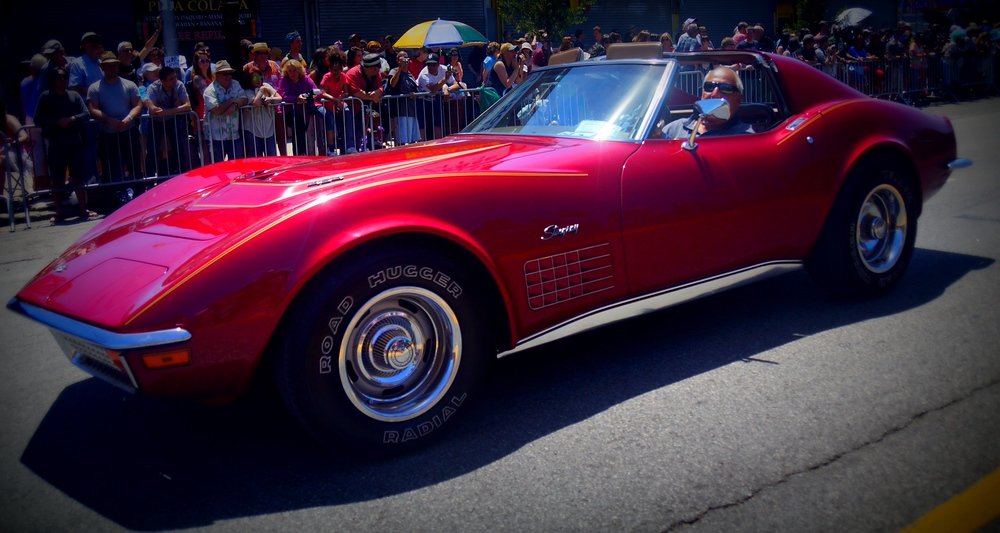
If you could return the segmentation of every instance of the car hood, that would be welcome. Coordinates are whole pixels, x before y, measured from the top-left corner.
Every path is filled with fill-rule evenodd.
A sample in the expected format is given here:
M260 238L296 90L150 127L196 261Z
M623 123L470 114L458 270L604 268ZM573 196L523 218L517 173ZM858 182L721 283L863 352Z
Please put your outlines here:
M170 180L141 195L99 224L39 273L16 297L50 310L113 329L121 329L131 315L170 285L172 281L206 265L215 254L237 241L253 238L285 217L321 206L336 205L329 200L396 180L483 172L573 172L575 168L552 168L574 158L551 157L552 151L579 148L590 140L487 136L458 136L419 145L335 158L265 158L242 160L204 167Z

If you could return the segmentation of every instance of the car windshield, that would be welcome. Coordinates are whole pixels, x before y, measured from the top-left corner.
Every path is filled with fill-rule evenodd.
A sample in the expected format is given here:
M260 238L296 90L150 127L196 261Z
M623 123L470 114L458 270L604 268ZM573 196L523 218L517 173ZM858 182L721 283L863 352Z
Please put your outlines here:
M462 133L482 133L581 138L595 140L636 140L641 134L640 129L652 101L667 78L667 69L672 63L649 64L594 62L594 63L542 70L534 73L524 82L466 128Z

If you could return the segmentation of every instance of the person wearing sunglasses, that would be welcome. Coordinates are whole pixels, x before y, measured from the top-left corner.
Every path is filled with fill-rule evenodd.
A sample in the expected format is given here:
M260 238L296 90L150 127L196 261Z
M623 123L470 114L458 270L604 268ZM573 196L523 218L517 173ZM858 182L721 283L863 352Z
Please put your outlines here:
M663 138L668 139L688 139L696 127L698 136L714 136L753 133L752 126L737 119L737 111L742 101L743 84L736 72L728 67L717 67L709 72L703 81L701 100L722 98L728 102L730 110L730 117L727 121L708 116L703 117L700 122L694 115L671 122L662 128Z

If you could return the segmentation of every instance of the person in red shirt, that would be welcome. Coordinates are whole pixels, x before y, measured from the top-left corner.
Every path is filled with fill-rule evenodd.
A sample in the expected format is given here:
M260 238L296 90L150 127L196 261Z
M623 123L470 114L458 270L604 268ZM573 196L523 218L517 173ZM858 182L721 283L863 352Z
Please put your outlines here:
M416 80L425 66L427 58L431 51L428 47L422 47L417 53L416 58L410 58L408 69L414 80Z
M355 143L353 113L350 105L342 100L351 96L351 92L343 69L346 62L345 54L334 46L327 50L330 69L321 80L319 88L323 91L320 96L328 110L325 116L327 125L327 149L328 155L332 155L335 149L339 148L341 154L351 153L357 150Z
M355 115L359 120L355 120L355 129L356 139L362 138L367 121L365 111L371 110L371 106L380 103L383 93L383 81L380 69L381 63L378 54L364 54L362 63L349 69L345 75L351 96L361 100L365 109L362 109L362 105L356 105L354 109ZM376 124L372 123L372 129L374 130Z

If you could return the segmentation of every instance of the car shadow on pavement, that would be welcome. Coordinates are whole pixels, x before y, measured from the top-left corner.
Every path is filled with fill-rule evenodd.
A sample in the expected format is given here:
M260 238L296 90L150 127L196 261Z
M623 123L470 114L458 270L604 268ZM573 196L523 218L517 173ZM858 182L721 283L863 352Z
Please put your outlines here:
M582 334L501 359L482 395L448 433L428 447L402 456L360 460L354 455L320 448L303 435L272 398L255 394L232 405L212 407L129 396L92 378L67 387L55 401L22 454L22 463L55 488L123 527L136 530L158 530L207 526L221 520L374 500L416 490L467 474L505 457L532 442L648 392L734 362L754 360L758 354L809 335L872 318L898 313L929 303L969 272L989 267L994 259L919 249L899 287L883 298L860 302L835 301L821 291L800 271Z

